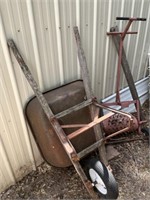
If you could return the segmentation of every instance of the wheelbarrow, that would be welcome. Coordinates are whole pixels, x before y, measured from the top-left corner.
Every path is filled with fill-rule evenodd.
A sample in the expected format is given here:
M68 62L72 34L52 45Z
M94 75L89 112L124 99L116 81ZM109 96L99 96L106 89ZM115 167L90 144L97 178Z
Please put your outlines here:
M92 91L84 52L82 48L79 32L77 27L74 27L74 32L76 40L80 65L81 68L82 80L77 80L42 94L29 69L20 54L13 40L8 40L8 44L33 90L36 96L30 100L26 107L26 115L33 134L44 158L50 164L57 167L65 167L73 165L92 199L96 199L100 197L107 199L116 199L118 196L118 185L108 164L105 148L105 142L109 138L131 129L134 123L135 127L137 123L135 118L130 114L107 107L98 103L98 102ZM100 125L103 123L103 127L105 125L105 121L109 122L108 118L112 122L118 115L128 119L128 123L124 125L121 130L117 130L105 137L102 132ZM99 113L100 109L105 109L109 112L105 115L99 118Z

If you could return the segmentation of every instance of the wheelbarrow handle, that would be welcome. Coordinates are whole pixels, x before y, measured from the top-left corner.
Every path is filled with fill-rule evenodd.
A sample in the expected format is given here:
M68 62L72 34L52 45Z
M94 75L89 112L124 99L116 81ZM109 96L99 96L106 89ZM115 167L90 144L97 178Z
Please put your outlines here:
M135 21L146 21L146 18L139 18L125 17L116 17L116 20L131 20L131 19Z
M38 85L34 79L28 67L24 61L15 44L13 40L11 39L10 38L7 42L9 47L10 47L17 61L29 83L35 94L36 95L39 102L44 111L44 112L49 120L54 116L54 115L47 102L47 101L42 93L39 89Z

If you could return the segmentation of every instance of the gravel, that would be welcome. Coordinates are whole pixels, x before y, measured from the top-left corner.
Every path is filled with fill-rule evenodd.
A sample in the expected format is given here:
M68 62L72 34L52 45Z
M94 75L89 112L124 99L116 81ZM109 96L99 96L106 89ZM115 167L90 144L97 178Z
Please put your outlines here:
M36 171L33 171L16 184L12 186L8 189L0 194L0 199L4 200L5 199L90 199L90 198L80 179L75 170L72 166L68 168L59 168L53 167L44 162L43 164L38 167ZM113 173L119 185L119 195L118 200L150 200L150 176L149 153L149 141L144 136L142 140L136 140L131 142L125 143L115 144L114 147L119 151L120 155L114 159L110 161L111 166L113 170ZM143 107L143 111L147 119L149 115L148 110L148 102L146 102ZM124 137L129 138L142 137L134 134L129 134Z

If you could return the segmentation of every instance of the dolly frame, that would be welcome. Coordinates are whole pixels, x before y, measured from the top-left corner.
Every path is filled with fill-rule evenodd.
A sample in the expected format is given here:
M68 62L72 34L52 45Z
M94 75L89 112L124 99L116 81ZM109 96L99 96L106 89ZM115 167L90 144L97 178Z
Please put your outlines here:
M92 199L97 199L97 195L93 188L91 181L89 181L80 163L79 160L98 148L100 159L108 168L108 162L106 156L105 145L105 141L111 137L112 137L130 129L133 121L132 119L132 115L107 107L98 103L92 92L85 56L81 44L80 36L77 27L74 27L74 32L77 44L78 54L81 70L84 85L87 98L87 100L66 110L54 115L45 98L40 90L29 69L27 65L26 65L13 40L8 40L8 44L12 51L22 70L29 83L35 94L44 112L52 126L60 141L64 149L73 165ZM121 114L129 118L129 122L128 127L122 129L104 138L99 124L100 123L111 116L116 113ZM92 121L87 124L78 124L64 125L60 125L58 121L59 118L83 108L89 106ZM94 131L96 142L90 146L78 153L76 151L74 147L71 142L71 139L93 127ZM72 127L76 128L80 128L67 136L63 129L72 128ZM99 109L105 109L111 112L99 118Z
M130 104L134 104L137 112L138 131L138 133L141 133L141 124L145 123L146 122L145 120L141 120L142 116L142 114L140 114L140 110L141 108L139 99L137 94L137 99L136 99L129 101L121 101L120 94L120 81L121 67L123 51L123 42L127 34L136 34L139 32L133 31L128 31L131 25L134 21L146 21L146 18L142 18L128 17L116 17L116 20L128 20L128 22L125 27L123 32L115 31L111 30L111 32L107 32L107 35L116 36L120 35L119 45L118 54L118 63L117 70L116 87L116 98L115 102L109 103L104 103L105 106L109 106L118 105L122 108L128 107Z

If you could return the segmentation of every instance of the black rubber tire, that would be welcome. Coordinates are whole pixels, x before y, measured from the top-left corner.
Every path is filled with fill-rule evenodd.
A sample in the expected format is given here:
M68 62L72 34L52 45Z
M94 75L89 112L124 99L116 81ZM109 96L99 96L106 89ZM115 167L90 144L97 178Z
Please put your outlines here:
M92 169L96 171L96 172L100 177L105 185L107 192L105 195L103 192L103 194L95 187L94 187L99 196L104 199L117 199L118 195L119 195L118 186L118 185L112 173L107 169L105 165L96 158L91 158L86 161L86 172L91 181L92 181L92 180L89 173L90 169Z
M150 136L150 131L148 127L144 127L141 129L142 133L144 133L145 136Z

